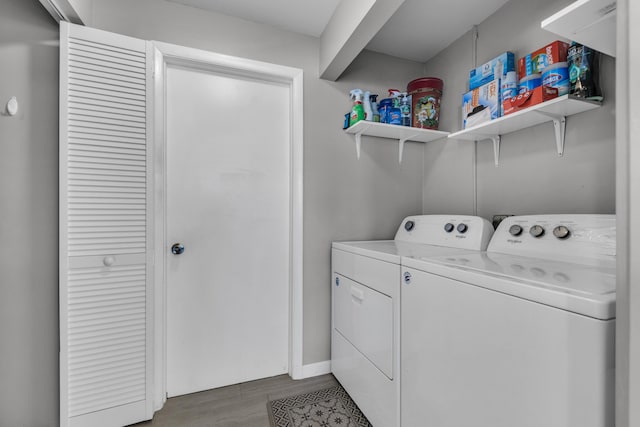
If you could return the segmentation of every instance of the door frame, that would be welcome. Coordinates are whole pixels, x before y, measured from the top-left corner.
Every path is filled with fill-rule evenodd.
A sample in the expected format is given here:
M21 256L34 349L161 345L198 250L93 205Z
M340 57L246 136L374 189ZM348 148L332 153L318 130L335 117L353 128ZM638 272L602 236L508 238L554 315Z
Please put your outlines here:
M153 324L154 348L154 409L159 410L166 400L167 392L167 305L166 260L170 243L166 238L166 170L166 71L168 66L178 66L221 73L232 76L247 77L261 81L288 85L290 92L290 193L290 220L289 247L290 251L289 310L289 349L288 372L293 379L302 378L303 322L303 95L303 71L296 68L272 64L159 42L151 42L153 47L154 87L154 120L153 167L154 173L152 185L154 209L153 239L155 243L154 254L155 261L154 272L155 281L153 298L154 320Z

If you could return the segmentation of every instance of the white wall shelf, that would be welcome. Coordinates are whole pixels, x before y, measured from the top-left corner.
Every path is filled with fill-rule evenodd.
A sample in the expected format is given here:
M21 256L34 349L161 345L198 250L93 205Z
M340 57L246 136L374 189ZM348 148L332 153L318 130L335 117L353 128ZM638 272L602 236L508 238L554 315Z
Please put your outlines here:
M493 140L495 165L498 167L501 136L513 132L547 122L553 122L558 155L562 156L564 149L565 127L566 117L572 115L597 108L601 106L600 102L581 99L564 95L552 100L544 102L529 108L453 133L449 134L448 138L459 140L478 141L488 139Z
M582 44L611 56L615 57L616 51L616 0L578 0L543 21L540 26L546 30L571 40L574 40Z
M360 121L345 130L346 133L355 135L356 150L357 158L360 159L361 145L361 139L362 135L398 140L399 146L399 163L402 162L404 143L407 141L422 142L424 143L446 138L449 132L440 131L388 124L364 121Z

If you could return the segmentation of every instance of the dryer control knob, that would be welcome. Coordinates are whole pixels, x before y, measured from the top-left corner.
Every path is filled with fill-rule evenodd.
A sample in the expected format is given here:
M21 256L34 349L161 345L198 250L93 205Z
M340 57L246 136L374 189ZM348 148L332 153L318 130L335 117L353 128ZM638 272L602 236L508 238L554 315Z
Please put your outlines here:
M406 231L410 231L414 228L415 224L415 222L411 220L410 220L405 223L404 227Z
M569 237L570 235L570 230L565 226L558 226L554 228L553 232L554 236L558 238L559 239L565 239Z
M468 229L468 226L466 224L462 223L459 223L457 227L457 231L461 233L465 233Z
M450 223L446 223L444 227L444 230L448 233L452 232L455 228L454 224Z
M513 236L518 236L522 234L523 230L521 226L516 224L513 224L509 229L509 233Z
M535 225L531 227L529 231L532 236L536 238L542 237L544 235L545 231L543 227L539 225Z

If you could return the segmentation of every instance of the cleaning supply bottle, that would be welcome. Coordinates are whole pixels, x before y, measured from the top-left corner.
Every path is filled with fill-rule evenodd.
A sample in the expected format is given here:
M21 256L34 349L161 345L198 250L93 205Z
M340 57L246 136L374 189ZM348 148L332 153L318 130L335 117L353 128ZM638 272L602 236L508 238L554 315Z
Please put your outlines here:
M362 100L363 100L363 91L359 89L355 89L350 91L350 96L354 103L352 109L350 119L350 126L352 126L358 122L365 119L365 113Z
M365 120L368 121L373 121L373 113L371 104L370 97L371 96L370 91L365 91L364 94L363 102L363 106L365 113Z
M389 114L390 110L393 106L393 100L390 98L385 98L381 100L379 104L378 109L380 116L380 122L383 123L388 124L389 122Z
M400 101L399 97L401 93L398 89L389 89L389 97L393 100L393 104L388 111L387 115L388 113L387 119L389 124L398 125L402 125L402 120L400 106Z
M373 122L380 122L381 120L380 113L377 106L377 94L372 94L371 96L370 94L370 99L371 107L373 115Z
M399 95L400 99L401 122L402 126L411 126L412 122L411 111L411 102L409 101L409 97L405 91Z

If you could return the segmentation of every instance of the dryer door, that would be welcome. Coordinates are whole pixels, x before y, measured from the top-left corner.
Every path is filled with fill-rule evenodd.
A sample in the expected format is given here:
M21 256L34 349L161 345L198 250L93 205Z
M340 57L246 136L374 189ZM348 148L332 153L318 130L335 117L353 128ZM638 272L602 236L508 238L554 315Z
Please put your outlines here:
M334 328L390 379L393 378L392 360L393 338L393 327L392 298L340 275L336 274L337 282L334 278Z

